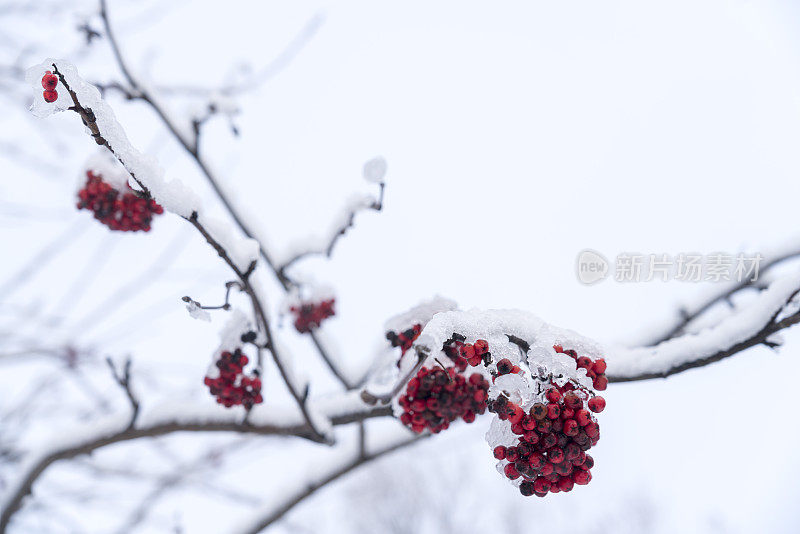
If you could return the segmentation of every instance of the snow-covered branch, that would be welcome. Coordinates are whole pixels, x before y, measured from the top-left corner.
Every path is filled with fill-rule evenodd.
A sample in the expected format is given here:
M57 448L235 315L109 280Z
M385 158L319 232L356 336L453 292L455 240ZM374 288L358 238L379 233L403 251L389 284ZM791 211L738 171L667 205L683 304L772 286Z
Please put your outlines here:
M258 258L258 244L254 239L236 237L232 231L220 221L202 215L200 203L196 195L177 180L166 182L155 161L141 154L129 141L121 125L117 122L113 112L101 97L98 90L79 76L76 69L67 63L49 60L28 70L29 80L34 81L51 67L70 96L73 105L67 106L58 100L49 104L43 100L35 100L34 111L42 115L67 109L79 114L93 138L112 153L142 189L144 196L155 198L168 210L181 216L193 225L237 276L242 289L250 298L259 329L266 338L266 344L290 393L297 403L312 428L318 428L306 406L308 389L299 389L292 381L286 369L286 361L281 356L274 340L266 310L250 279ZM322 427L327 426L324 421L320 420Z
M315 429L304 419L291 411L261 408L253 410L247 423L241 423L240 414L231 411L207 410L195 405L177 406L173 403L143 412L132 427L127 418L115 415L80 428L73 427L69 431L55 434L52 440L46 440L48 447L31 454L20 475L7 491L0 514L0 534L4 534L14 513L19 509L25 496L31 492L34 484L42 474L55 462L76 457L110 445L146 437L158 437L180 432L229 432L242 434L298 437L317 442L322 442ZM341 425L391 415L388 408L374 408L364 405L354 393L319 400L314 404L313 411L330 420L333 425Z
M800 274L795 274L775 281L751 301L714 326L697 333L691 333L670 339L652 347L613 350L609 360L609 382L620 382L664 378L694 368L701 367L724 359L754 346L763 345L774 347L780 344L775 335L780 331L800 322L800 308L797 297L800 292Z
M337 242L354 224L356 214L363 210L382 211L385 186L384 179L387 167L385 159L381 157L376 157L365 163L363 175L366 181L376 183L379 187L379 193L377 199L370 196L355 196L346 204L339 215L334 220L326 234L307 239L290 247L291 252L287 254L287 258L280 263L279 271L285 275L285 270L301 259L316 255L323 255L330 258Z
M274 274L282 288L288 292L297 286L278 265L266 245L267 241L256 225L246 217L246 210L236 204L236 195L227 189L211 166L201 154L198 135L192 135L189 127L181 127L180 122L173 117L152 89L144 85L135 75L125 59L111 24L106 0L100 0L100 14L106 34L119 67L129 86L131 94L148 104L169 131L195 163L240 231L248 238L257 243L257 253ZM383 186L382 182L385 171L385 162L379 157L365 165L364 175L367 180L380 184L381 194L377 202L382 205ZM348 390L351 386L335 366L323 341L314 331L310 335L320 356L332 371L335 376ZM322 20L315 20L309 27L308 37L316 31L317 26Z
M793 239L785 244L763 254L763 261L759 267L759 276L738 281L731 281L727 283L715 284L712 291L693 302L686 304L680 308L677 319L663 328L648 341L645 345L654 346L683 334L690 325L718 304L730 302L734 295L748 288L762 288L763 275L775 267L793 259L800 258L800 246L797 239Z

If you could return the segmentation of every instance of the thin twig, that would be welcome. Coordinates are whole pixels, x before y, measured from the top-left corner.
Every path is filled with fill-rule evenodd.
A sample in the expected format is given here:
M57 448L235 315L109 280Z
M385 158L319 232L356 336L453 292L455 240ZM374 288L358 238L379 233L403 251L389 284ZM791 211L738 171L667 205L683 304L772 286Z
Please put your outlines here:
M118 383L125 393L131 405L132 412L128 428L133 428L139 413L139 401L133 393L131 387L131 359L127 358L121 371L118 371L114 363L110 357L106 357L106 361L111 371L114 380Z

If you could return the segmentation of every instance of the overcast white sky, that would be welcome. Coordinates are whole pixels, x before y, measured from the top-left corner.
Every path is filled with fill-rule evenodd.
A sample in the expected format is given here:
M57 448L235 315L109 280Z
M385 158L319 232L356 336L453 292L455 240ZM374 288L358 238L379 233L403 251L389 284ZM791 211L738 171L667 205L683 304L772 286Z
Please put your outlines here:
M800 52L798 8L790 2L714 1L452 1L134 2L111 0L112 18L130 63L154 85L219 85L241 65L267 65L314 16L321 22L315 35L280 74L241 98L240 137L232 137L224 121L211 122L202 145L209 159L265 229L276 249L325 227L351 193L372 191L360 178L362 162L380 153L390 162L384 213L362 215L330 261L304 262L297 271L335 288L339 315L326 326L352 368L365 364L381 341L384 319L436 293L452 298L466 308L520 308L607 343L641 340L651 326L672 318L680 301L703 289L701 285L675 282L582 286L573 274L576 253L590 247L612 258L621 252L664 253L759 250L795 236L800 164ZM383 510L387 502L409 503L390 492L365 505L353 491L386 478L402 493L428 496L414 509L454 507L466 525L497 526L498 517L517 516L522 527L498 526L511 532L797 532L800 528L796 408L791 372L796 366L800 337L793 331L779 355L759 347L725 362L662 381L609 387L593 482L568 494L525 500L497 474L483 437L486 419L435 439L329 489L296 510L281 531L349 532L352 507ZM47 312L72 318L57 335L116 354L129 354L153 376L146 388L154 401L177 391L208 403L200 381L216 341L216 326L190 320L177 299L186 293L205 301L218 299L227 274L201 240L175 218L161 218L148 236L114 236L92 223L70 249L2 305L36 303ZM27 116L20 99L2 98L0 144L40 158L48 168L0 153L0 197L7 207L0 219L1 275L7 277L64 228L90 218L71 209L76 179L93 148L73 116L58 116L44 125ZM29 42L38 43L42 58L22 51L23 62L38 63L45 55L70 59L89 80L107 80L119 75L104 41L79 54L78 16L32 12L22 26L1 14L3 61L13 60ZM114 97L110 100L133 142L158 157L169 174L194 184L212 206L215 201L195 169L144 106ZM224 478L265 498L282 487L274 482L310 466L287 464L288 441L242 452ZM182 517L187 533L220 532L228 522L213 497L186 492L164 497L159 514ZM106 297L153 265L159 281L111 313L91 314ZM45 493L82 476L62 466L42 480ZM30 371L17 366L0 368L0 379L13 394ZM116 515L111 504L102 512L93 532L107 532ZM311 348L301 339L292 344L313 372ZM36 206L37 217L8 211L17 205ZM186 99L169 99L177 114L192 109ZM316 447L303 446L304 458L326 461ZM80 1L66 11L91 12L95 3ZM176 440L169 446L190 451L196 443ZM158 255L181 246L166 266ZM280 306L279 290L271 285L273 308ZM104 452L110 461L131 450Z

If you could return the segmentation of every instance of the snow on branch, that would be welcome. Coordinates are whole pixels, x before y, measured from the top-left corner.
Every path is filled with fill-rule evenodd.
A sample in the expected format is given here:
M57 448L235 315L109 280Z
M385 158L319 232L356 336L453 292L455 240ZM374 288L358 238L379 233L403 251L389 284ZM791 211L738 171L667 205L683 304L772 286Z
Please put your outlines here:
M775 267L793 259L800 258L800 239L794 238L776 247L759 253L761 260L759 267L758 277L749 278L739 281L730 281L726 283L715 284L711 291L701 296L694 301L684 304L679 311L679 315L674 322L659 330L646 344L651 347L683 334L690 325L716 305L725 302L729 302L734 295L745 289L752 288L759 288L763 280L763 275Z
M666 377L693 368L704 366L721 360L756 345L777 346L776 333L799 322L798 297L800 290L800 272L777 280L746 305L736 310L729 316L716 325L698 333L691 333L665 341L653 347L613 350L609 360L609 381L614 382L632 381Z
M35 87L36 78L44 79L49 68L69 95L72 105L63 104L64 94L47 103L43 95L36 100L32 108L35 114L43 116L59 111L68 110L75 111L81 118L88 131L98 144L107 148L126 169L141 188L144 196L156 198L166 208L178 214L193 225L237 276L243 290L251 300L258 327L266 338L266 344L290 393L297 403L310 426L316 428L312 420L321 421L319 417L312 417L306 405L308 389L298 390L288 376L285 361L278 352L278 348L274 342L266 310L250 279L261 250L259 243L250 237L241 238L227 225L217 220L205 216L201 213L199 199L178 180L167 182L163 179L163 172L152 159L145 156L132 146L109 106L102 99L98 90L79 76L75 67L64 61L49 60L28 70L27 79ZM331 436L317 432L320 438L329 441Z
M298 261L307 257L315 255L323 255L330 258L334 248L339 239L344 236L348 229L353 227L356 214L363 210L382 211L385 186L384 179L387 167L385 159L379 156L368 161L364 166L363 175L366 181L378 184L379 188L379 193L377 198L367 195L357 195L349 199L338 215L332 222L328 231L322 235L307 238L301 242L290 245L284 260L279 262L278 270L282 272Z
M129 420L117 414L89 424L71 427L68 431L57 432L52 439L43 441L48 445L39 451L31 452L16 480L9 485L0 508L0 534L4 534L14 513L21 507L24 497L32 491L34 483L55 462L80 456L110 445L146 437L158 437L180 432L229 432L257 435L290 436L321 442L315 429L293 410L255 409L247 423L242 423L239 414L229 411L192 404L184 406L170 402L141 413L133 426L129 426ZM329 419L333 425L343 425L371 418L389 416L391 411L387 408L372 408L362 403L356 394L348 394L320 400L313 405L314 413Z

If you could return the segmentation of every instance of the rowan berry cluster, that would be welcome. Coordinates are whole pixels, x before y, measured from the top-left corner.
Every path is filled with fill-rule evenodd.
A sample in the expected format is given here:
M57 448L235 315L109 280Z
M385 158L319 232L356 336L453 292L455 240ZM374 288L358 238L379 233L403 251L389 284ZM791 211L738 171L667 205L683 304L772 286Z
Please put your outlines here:
M386 337L390 342L392 347L401 347L401 356L405 354L419 336L422 330L422 324L416 324L410 328L399 333L392 331L386 332Z
M204 383L209 389L210 393L216 397L218 403L228 407L243 405L248 411L255 405L263 402L261 391L262 383L256 370L249 376L244 374L244 368L249 362L248 358L238 347L234 352L224 351L214 365L218 368L218 375L215 379L207 375L204 379Z
M510 423L512 433L518 436L518 442L512 446L496 446L493 452L496 459L504 461L503 472L510 480L523 479L519 486L520 493L525 496L535 495L543 497L549 493L568 492L576 485L587 485L592 478L591 471L595 460L585 452L598 442L600 434L597 422L591 412L585 408L584 392L571 390L565 387L552 387L546 391L543 402L534 403L527 412L501 395L489 403L489 410ZM588 401L588 409L600 412L606 403L601 397L595 396Z
M41 82L43 89L43 97L46 102L51 103L58 99L58 93L56 89L58 82L58 78L48 69L43 76Z
M403 410L399 420L418 434L428 428L432 433L437 433L448 428L450 423L460 417L467 423L473 422L478 414L484 414L487 404L489 383L481 374L475 373L467 378L453 367L447 369L422 367L409 382L404 393L399 399L399 403Z
M476 367L482 363L487 366L491 364L492 360L487 341L480 339L473 344L465 342L466 338L459 334L455 334L444 344L443 349L445 353L454 363L456 367L460 372L464 372L468 366Z
M560 345L555 345L554 348L557 353L565 354L575 360L578 369L586 369L587 375L592 381L594 389L600 391L607 390L608 380L605 374L607 366L605 360L601 358L594 360L586 356L580 356L573 350L566 350Z
M335 299L331 299L323 300L319 302L304 302L290 307L290 312L295 316L294 325L298 332L303 333L309 333L314 329L319 327L323 320L335 315L334 307Z
M163 208L152 199L138 196L131 188L126 185L127 190L123 193L104 181L100 175L87 170L87 180L85 185L78 193L78 208L92 211L96 219L115 231L150 231L153 216L163 214Z

